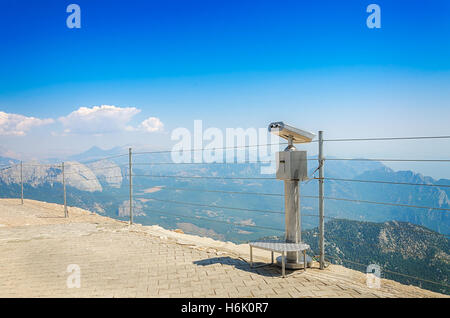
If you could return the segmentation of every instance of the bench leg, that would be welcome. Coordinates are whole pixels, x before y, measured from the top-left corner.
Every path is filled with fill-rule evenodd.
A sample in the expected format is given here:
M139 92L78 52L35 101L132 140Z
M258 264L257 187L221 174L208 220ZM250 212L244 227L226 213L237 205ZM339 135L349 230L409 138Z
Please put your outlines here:
M282 255L282 276L283 278L287 277L285 275L285 253L283 250Z
M305 272L307 267L306 258L306 250L304 250L303 253L304 266L304 270Z
M271 264L275 263L274 262L274 253L275 252L271 251Z

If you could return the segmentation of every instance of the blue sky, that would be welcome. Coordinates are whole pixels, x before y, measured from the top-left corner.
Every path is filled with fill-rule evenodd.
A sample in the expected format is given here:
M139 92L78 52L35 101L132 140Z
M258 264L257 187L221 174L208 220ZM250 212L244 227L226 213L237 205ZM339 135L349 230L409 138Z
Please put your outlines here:
M53 121L36 125L20 136L9 134L0 128L0 152L31 156L62 155L81 151L94 145L106 148L124 144L144 144L156 147L167 146L171 130L180 126L192 129L193 119L203 119L205 125L217 127L265 127L271 121L282 120L313 131L324 130L329 137L399 136L449 134L450 102L450 1L413 1L224 1L220 0L198 1L98 1L46 1L0 0L0 112ZM82 107L92 108L101 105L114 105L119 108L137 108L137 114L131 115L120 131L83 134L59 120ZM329 146L329 153L338 156L448 158L450 154L448 143L393 144L372 146L365 144ZM76 2L81 8L81 29L66 28L66 6ZM373 2L381 7L381 29L368 29L366 7ZM145 120L152 117L160 120L164 127L161 132L139 129ZM436 175L436 167L413 167L423 172Z

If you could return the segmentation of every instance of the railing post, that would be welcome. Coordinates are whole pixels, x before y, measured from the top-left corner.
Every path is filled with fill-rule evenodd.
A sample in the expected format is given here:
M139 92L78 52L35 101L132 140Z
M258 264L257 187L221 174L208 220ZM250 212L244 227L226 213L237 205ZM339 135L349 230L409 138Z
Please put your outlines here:
M20 172L21 188L21 203L23 206L24 202L24 198L23 183L23 163L21 160L20 165Z
M324 269L325 265L325 261L324 259L325 255L324 242L324 166L323 143L323 131L319 131L319 153L318 157L319 163L319 218L319 238L320 260L320 269Z
M62 164L62 177L63 187L64 205L64 214L66 219L68 217L68 213L66 197L66 192L65 175L65 166L63 161Z
M130 211L130 215L129 224L131 225L133 222L133 215L132 210L133 206L132 193L132 148L129 148L129 198L130 208L129 206Z

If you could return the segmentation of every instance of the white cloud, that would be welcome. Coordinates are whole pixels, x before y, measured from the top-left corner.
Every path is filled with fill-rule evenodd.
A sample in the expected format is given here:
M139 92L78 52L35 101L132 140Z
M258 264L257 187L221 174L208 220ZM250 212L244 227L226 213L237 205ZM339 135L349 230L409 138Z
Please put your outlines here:
M19 136L25 136L26 134L31 128L45 125L53 123L55 121L52 119L41 119L33 117L28 117L23 115L7 113L0 111L0 135Z
M103 105L101 106L95 106L91 108L85 107L81 107L77 110L64 117L60 117L59 120L63 125L65 134L73 133L88 134L97 134L118 132L130 129L127 125L133 117L141 111L134 107L129 107L123 108L110 105Z
M126 131L133 132L145 132L149 133L162 131L164 126L160 119L156 117L150 117L140 123L137 127L130 124L135 115L139 114L141 110L134 107L119 107L111 105L100 105L102 106L85 107L81 107L67 115L59 118L58 121L62 124L63 128L60 132L50 132L54 136L64 136L70 134L77 134L100 135L108 133L122 132ZM31 128L50 124L56 121L52 119L42 119L15 114L11 114L0 111L0 135L17 136L24 136Z
M138 129L145 132L153 132L162 131L164 127L164 125L159 118L155 117L150 117L145 120L139 125Z

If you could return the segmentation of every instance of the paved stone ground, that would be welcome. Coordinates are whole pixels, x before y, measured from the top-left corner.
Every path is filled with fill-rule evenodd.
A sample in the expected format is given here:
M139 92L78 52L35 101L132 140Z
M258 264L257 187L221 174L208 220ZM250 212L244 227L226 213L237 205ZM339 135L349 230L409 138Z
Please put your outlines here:
M70 220L61 218L62 207L28 200L21 207L16 200L0 200L0 269L0 297L444 297L440 294L382 279L382 289L370 289L366 287L363 274L333 264L323 272L314 268L294 273L284 279L280 277L279 269L273 266L251 269L247 263L237 255L220 249L211 249L211 244L183 243L175 238L141 226L132 226L78 209L70 209ZM68 288L66 283L70 274L66 269L71 263L80 267L80 288ZM24 226L18 226L20 217ZM179 237L184 235L175 233Z

